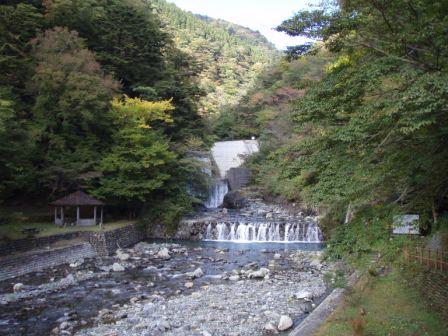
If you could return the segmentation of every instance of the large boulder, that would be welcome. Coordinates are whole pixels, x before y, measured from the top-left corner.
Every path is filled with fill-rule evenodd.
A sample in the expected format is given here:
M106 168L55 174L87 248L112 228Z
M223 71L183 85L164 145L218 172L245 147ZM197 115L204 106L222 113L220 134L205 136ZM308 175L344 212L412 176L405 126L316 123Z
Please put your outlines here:
M229 192L224 196L223 205L224 208L233 209L240 209L246 206L248 202L241 194L240 192L235 190L236 191L231 191Z

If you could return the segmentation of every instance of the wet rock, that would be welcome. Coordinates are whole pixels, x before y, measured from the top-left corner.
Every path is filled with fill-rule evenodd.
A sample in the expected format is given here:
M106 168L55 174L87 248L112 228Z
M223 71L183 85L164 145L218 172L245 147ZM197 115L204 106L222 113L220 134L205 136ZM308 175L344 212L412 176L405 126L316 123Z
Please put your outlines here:
M168 248L164 247L166 248L162 248L157 254L157 257L165 260L169 260L171 257L170 253L169 252Z
M282 315L280 318L279 325L278 323L277 329L280 331L284 331L289 329L293 326L293 322L291 318L290 317L286 315Z
M199 278L203 276L204 274L204 273L201 268L197 268L195 271L191 272L189 272L185 273L186 276L191 279Z
M277 259L281 259L282 255L281 257L281 254L277 253L275 254L274 255L274 259L279 260Z
M14 283L13 289L14 293L20 292L24 290L25 289L25 285L22 283L16 283L15 285Z
M114 263L112 266L112 270L115 272L121 272L125 271L125 267L118 263Z
M267 213L266 212L265 218L269 220L272 220L273 218L273 213L271 212Z

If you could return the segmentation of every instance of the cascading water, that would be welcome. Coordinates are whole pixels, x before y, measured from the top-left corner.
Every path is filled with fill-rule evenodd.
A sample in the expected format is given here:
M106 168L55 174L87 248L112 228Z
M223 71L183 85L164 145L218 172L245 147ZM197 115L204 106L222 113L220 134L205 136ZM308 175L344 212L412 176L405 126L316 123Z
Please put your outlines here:
M227 180L220 179L216 179L218 180L215 180L211 188L210 189L207 201L204 204L206 208L210 209L214 209L219 207L223 203L224 197L227 193L229 191L228 184Z
M209 223L204 236L205 240L227 241L244 242L303 242L318 243L322 241L322 233L316 222L311 220L289 223L275 222L223 222Z

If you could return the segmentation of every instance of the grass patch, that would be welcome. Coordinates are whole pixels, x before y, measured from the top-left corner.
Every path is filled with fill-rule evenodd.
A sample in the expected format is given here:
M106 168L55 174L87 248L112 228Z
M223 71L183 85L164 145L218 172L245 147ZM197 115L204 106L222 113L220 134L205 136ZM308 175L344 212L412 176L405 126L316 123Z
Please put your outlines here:
M386 275L381 277L367 274L360 280L352 291L347 296L345 301L323 325L316 334L316 336L432 336L446 336L448 325L436 312L432 311L423 303L419 293L416 289L411 287L396 268Z
M38 237L49 236L51 235L72 232L82 231L86 231L97 232L101 230L99 225L91 226L58 227L53 223L13 223L9 224L4 224L0 225L0 240L8 240L24 238L27 237L21 231L25 228L36 228L41 231L35 236ZM136 221L123 220L121 221L109 222L103 224L102 229L106 231L112 230L136 223Z

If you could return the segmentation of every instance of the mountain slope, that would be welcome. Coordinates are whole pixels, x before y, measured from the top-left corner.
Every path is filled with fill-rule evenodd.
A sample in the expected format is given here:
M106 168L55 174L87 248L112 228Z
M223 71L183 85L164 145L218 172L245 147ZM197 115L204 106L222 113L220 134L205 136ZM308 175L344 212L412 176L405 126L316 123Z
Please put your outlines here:
M192 57L196 64L196 70L199 75L200 87L206 94L200 101L200 114L208 116L217 115L223 110L238 104L241 99L254 84L257 77L275 58L279 53L271 43L262 35L247 28L225 21L186 12L174 5L163 0L153 0L152 5L159 14L166 26L166 30L173 36L177 47Z

